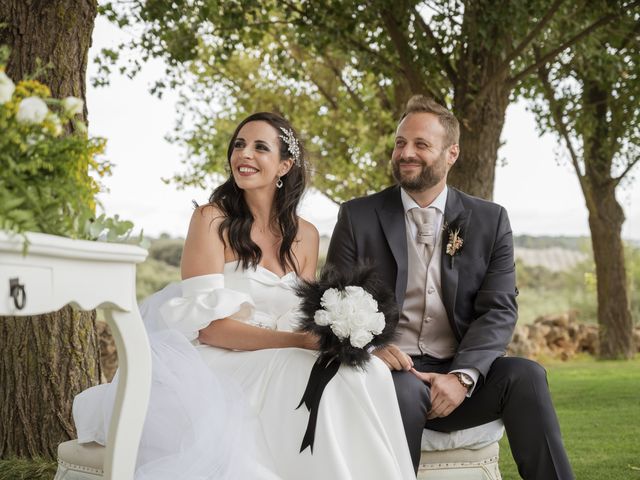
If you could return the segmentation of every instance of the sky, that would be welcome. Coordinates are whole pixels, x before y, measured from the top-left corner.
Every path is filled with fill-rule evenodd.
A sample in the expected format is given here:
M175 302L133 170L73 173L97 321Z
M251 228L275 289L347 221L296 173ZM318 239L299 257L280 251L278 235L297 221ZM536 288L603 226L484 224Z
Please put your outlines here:
M89 112L89 131L91 135L104 137L108 140L106 156L114 164L113 175L102 180L108 191L98 197L107 215L118 215L135 223L135 231L144 230L145 235L156 236L166 233L174 237L185 237L192 210L192 200L205 203L215 185L206 190L191 188L181 190L172 184L166 184L161 180L186 169L181 161L186 154L182 149L167 142L164 137L172 131L177 114L175 104L178 97L170 91L159 100L148 92L153 81L163 77L164 64L153 60L134 80L114 74L108 87L93 88L90 84L87 89L87 104ZM514 235L589 236L588 214L575 172L567 162L558 164L556 153L563 148L553 135L538 135L533 115L527 111L522 101L508 107L496 173L494 200L508 210ZM321 235L331 235L339 206L316 191L308 191L303 200L299 214L318 227ZM625 239L640 240L640 183L636 182L623 189L618 188L618 197L627 216L622 232ZM88 79L97 72L92 60L102 48L116 46L119 39L126 38L122 32L102 18L97 18L89 58ZM636 167L634 174L640 174L640 168Z

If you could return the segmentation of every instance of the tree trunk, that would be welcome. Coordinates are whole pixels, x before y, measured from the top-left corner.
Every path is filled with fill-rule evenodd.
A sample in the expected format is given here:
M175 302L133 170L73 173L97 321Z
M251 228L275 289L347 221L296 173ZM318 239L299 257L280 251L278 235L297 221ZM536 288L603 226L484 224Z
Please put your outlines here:
M615 187L611 183L604 185L588 185L589 193L588 197L598 201L587 201L594 259L596 265L600 358L605 359L628 359L634 356L635 350L633 339L633 325L627 293L627 283L624 259L624 249L621 237L621 231L624 220L624 212L615 197Z
M500 143L500 139L507 107L509 103L509 91L502 91L497 89L484 99L481 105L473 103L469 106L464 104L464 95L456 95L454 111L460 123L460 155L448 176L448 183L453 186L469 194L489 200L493 198L495 171Z
M97 9L97 0L0 0L0 24L5 24L0 30L0 44L7 44L11 50L9 59L6 66L6 74L16 82L37 72L39 67L47 67L36 77L48 85L54 97L75 96L84 100L86 96L86 72L89 50ZM87 111L85 106L83 117L85 121Z
M509 69L504 69L504 53L512 48L513 37L506 23L498 18L505 18L504 13L510 9L509 2L492 2L488 0L465 2L465 8L462 35L466 42L456 62L457 79L454 88L453 110L460 123L460 156L448 176L448 183L472 195L491 200L493 196L495 173L501 134L512 86L507 80ZM500 11L500 15L496 15L496 9Z
M72 400L77 393L100 382L99 348L95 331L95 312L79 312L66 307L56 313L34 317L0 317L0 340L2 359L0 367L0 459L13 455L55 457L57 444L75 435L71 413ZM6 44L12 49L5 72L16 82L36 72L41 65L47 67L36 77L50 87L54 97L76 96L85 100L87 58L97 10L97 0L0 0L0 44ZM86 121L86 105L84 115Z
M83 312L66 307L59 311L48 315L28 317L0 317L0 341L2 345L0 352L0 459L13 456L32 457L37 456L55 458L57 446L60 442L76 437L71 414L73 397L81 391L95 384L100 377L99 346L95 330L95 312Z

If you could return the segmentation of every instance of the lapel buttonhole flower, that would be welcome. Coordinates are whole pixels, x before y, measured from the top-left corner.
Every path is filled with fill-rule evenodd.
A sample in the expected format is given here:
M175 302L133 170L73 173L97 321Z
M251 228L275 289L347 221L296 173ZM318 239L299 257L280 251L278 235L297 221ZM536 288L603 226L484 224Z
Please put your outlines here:
M464 241L460 234L460 227L455 229L449 229L449 233L448 242L446 246L446 254L450 256L451 262L451 268L454 264L454 257L458 254L461 249L463 245Z

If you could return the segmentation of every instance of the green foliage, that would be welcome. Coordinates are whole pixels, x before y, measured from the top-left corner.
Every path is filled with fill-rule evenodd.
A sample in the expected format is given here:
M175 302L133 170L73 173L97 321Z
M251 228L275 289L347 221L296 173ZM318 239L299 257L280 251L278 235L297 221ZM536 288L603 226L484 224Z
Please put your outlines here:
M41 98L54 108L60 104L50 97L49 89L37 81L21 81L16 87L11 99L0 106L0 229L19 232L27 230L44 232L61 235L78 236L85 225L77 225L89 219L95 207L93 198L99 189L98 184L88 173L93 172L100 176L109 170L108 164L96 160L104 147L104 140L87 138L86 130L76 127L76 133L63 135L63 128L74 121L73 117L60 107L57 113L49 111L43 120L35 122L19 121L19 111L26 98Z
M54 461L37 458L33 459L19 458L11 458L7 459L0 459L0 480L51 480L55 475L58 464Z
M625 264L628 281L628 293L631 315L635 325L640 325L640 248L627 244L625 247Z
M582 480L640 480L640 472L640 423L635 420L640 417L640 403L638 399L637 386L640 382L640 358L629 361L596 361L589 359L547 365L550 388L560 423L564 441L576 478ZM519 479L517 468L511 457L506 434L500 444L500 468L504 480Z
M136 291L138 300L141 300L154 293L160 290L170 283L176 281L181 281L180 272L179 268L170 265L161 261L149 257L142 263L137 265L136 276Z
M105 147L105 139L88 137L85 125L75 117L80 100L72 99L76 104L75 110L67 105L68 100L52 99L48 87L34 80L25 80L18 83L10 99L0 104L0 229L18 233L29 231L41 232L75 238L96 239L106 231L107 241L126 240L133 226L130 222L119 221L118 217L108 218L103 215L96 217L95 195L101 190L97 180L110 172L111 165L101 157ZM38 102L43 113L30 120L25 120L25 105L29 100ZM13 82L4 75L2 87L13 87Z
M569 311L575 311L579 321L595 323L597 319L597 302L595 288L589 280L595 277L595 267L592 260L578 264L568 271L552 271L540 266L528 266L519 261L516 261L517 283L520 294L517 299L519 310L519 323L526 324L531 323L537 318L545 315L563 313Z
M289 118L307 140L315 175L311 183L335 202L381 189L391 182L388 166L395 124L410 94L427 94L452 108L463 120L463 135L482 135L486 122L495 125L499 137L505 108L485 104L488 94L498 88L505 99L527 74L526 68L533 60L528 48L533 39L545 43L549 29L556 28L557 9L551 1L507 2L439 0L433 2L337 0L322 3L306 2L205 0L198 2L166 0L122 0L105 3L101 12L120 26L135 25L138 33L130 43L102 53L98 60L101 72L95 83L106 84L109 72L120 64L119 52L137 48L143 60L161 56L170 66L167 78L160 79L152 90L161 95L163 88L182 87L181 115L172 139L186 148L186 171L174 178L179 184L204 185L208 177L225 175L226 143L234 127L246 114L261 110L277 111ZM132 75L140 68L137 61L119 67ZM578 33L580 26L562 31L567 39ZM558 46L555 41L544 46L551 52ZM492 183L493 176L475 181ZM486 108L487 116L476 113ZM562 15L575 13L569 8ZM495 156L497 151L481 153Z
M164 239L160 238L152 243L149 248L149 257L175 267L179 267L184 243L184 240L180 239L172 239L168 238Z
M596 271L590 248L579 248L589 253L589 259L576 265L568 271L552 271L540 266L527 266L520 261L516 261L517 283L520 293L518 297L519 313L519 323L530 323L540 316L571 311L576 311L578 320L597 323L597 308ZM640 249L632 244L625 244L625 265L627 272L627 285L631 314L634 324L640 325ZM555 239L551 237L542 237L539 243L534 238L516 237L516 244L524 241L531 248L546 248L542 246L562 246L566 248L572 244L582 244L585 239L581 237L572 238L562 237Z
M524 91L531 100L531 108L535 114L541 131L554 133L568 147L559 155L570 159L582 184L588 206L597 203L598 199L589 197L590 185L601 186L608 182L615 186L623 180L640 159L640 44L638 40L638 23L640 19L640 6L625 7L624 2L597 0L590 9L582 9L578 15L565 17L559 26L570 29L595 22L600 12L608 12L616 17L616 22L602 27L578 45L573 46L547 66L542 65ZM557 39L559 32L554 32Z
M589 237L554 236L543 236L517 235L514 238L514 246L535 249L542 249L556 247L572 250L577 250L586 252L591 250L591 241Z

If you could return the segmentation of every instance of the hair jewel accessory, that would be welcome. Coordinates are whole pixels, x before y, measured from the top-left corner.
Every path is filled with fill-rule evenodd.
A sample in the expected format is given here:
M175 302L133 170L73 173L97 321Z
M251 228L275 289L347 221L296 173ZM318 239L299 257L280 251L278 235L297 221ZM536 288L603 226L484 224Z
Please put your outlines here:
M299 144L292 130L283 127L279 127L284 134L279 137L287 144L289 152L295 161L296 165L300 166L301 162L301 156Z

